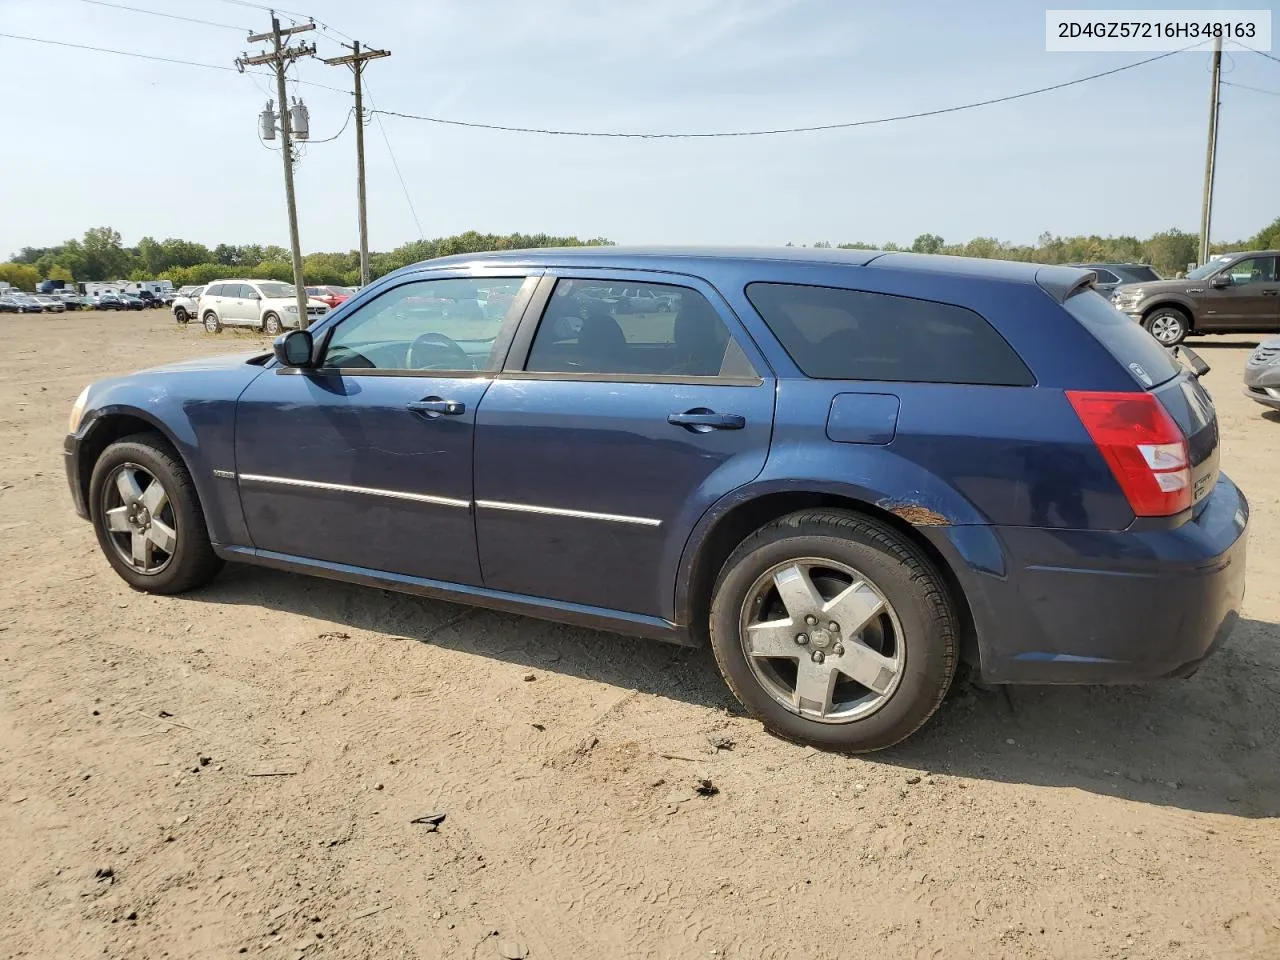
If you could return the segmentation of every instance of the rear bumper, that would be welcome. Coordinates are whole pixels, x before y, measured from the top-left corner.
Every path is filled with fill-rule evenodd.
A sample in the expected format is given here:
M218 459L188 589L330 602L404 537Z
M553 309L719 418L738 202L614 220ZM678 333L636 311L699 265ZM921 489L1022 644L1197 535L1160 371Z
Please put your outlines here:
M1018 527L985 528L994 540L990 549L974 549L973 528L933 528L933 538L945 555L949 550L975 620L982 678L994 682L1051 683L1126 683L1189 675L1225 640L1237 621L1245 587L1248 504L1240 490L1223 473L1197 516L1173 530L1084 531ZM972 565L973 556L980 557L982 570Z

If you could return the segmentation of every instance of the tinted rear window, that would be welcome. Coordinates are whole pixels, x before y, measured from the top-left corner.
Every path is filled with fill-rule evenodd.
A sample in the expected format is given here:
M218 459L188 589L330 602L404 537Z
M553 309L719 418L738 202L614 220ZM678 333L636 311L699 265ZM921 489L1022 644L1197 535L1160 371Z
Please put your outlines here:
M747 296L800 369L811 378L1026 386L1034 384L1034 377L1013 349L979 314L963 307L906 297L819 286L766 283L753 283L746 287Z
M1155 281L1160 279L1159 275L1150 266L1134 266L1117 269L1122 278L1129 282L1144 282Z
M1163 383L1178 374L1180 366L1170 353L1134 321L1113 307L1108 300L1091 289L1071 296L1063 306L1076 319L1119 361L1127 368L1136 381L1146 387Z

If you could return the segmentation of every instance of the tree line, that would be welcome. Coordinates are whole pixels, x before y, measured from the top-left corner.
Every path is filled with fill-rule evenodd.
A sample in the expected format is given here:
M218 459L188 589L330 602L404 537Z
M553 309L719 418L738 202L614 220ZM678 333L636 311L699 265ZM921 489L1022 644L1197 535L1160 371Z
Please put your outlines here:
M109 226L88 229L83 236L52 247L24 247L0 266L0 279L29 291L43 278L71 281L169 279L177 286L203 284L231 275L291 281L293 277L290 253L281 246L219 244L213 248L185 239L144 237L133 247L125 247L120 233ZM1150 264L1163 276L1174 276L1198 259L1198 235L1173 228L1144 239L1129 235L1061 237L1045 232L1031 245L1018 245L990 237L979 237L963 243L948 243L938 234L922 234L907 246L891 242L843 242L837 247L906 251L1048 263L1091 262L1138 262ZM612 245L612 240L538 234L485 234L469 231L458 235L409 242L390 251L370 253L370 272L373 279L411 263L454 254L539 247ZM303 257L306 283L352 285L359 283L358 252L314 252ZM1211 245L1214 253L1238 250L1280 248L1280 221L1279 217L1251 238ZM819 241L811 246L830 249L831 242Z
M895 243L842 243L835 245L841 248L861 248L998 259L1051 264L1089 262L1142 263L1151 265L1163 276L1171 278L1199 260L1199 235L1173 228L1155 234L1145 240L1129 235L1103 237L1098 235L1061 237L1045 231L1033 245L1016 245L990 237L979 237L963 243L946 243L941 236L926 233L919 236L909 245L901 246ZM1231 242L1211 243L1211 253L1280 248L1280 217L1251 237ZM831 248L830 242L817 242L814 247Z
M219 244L212 249L201 243L175 238L158 241L144 236L135 247L124 246L120 232L108 226L88 229L81 240L73 239L52 247L24 247L0 266L0 279L29 291L42 279L73 281L169 279L177 286L200 285L228 276L293 281L290 251L277 245L247 245ZM370 252L370 273L372 279L413 263L454 254L537 247L611 245L607 239L515 233L502 235L468 231L460 235L409 242L387 252ZM304 275L307 284L357 285L359 281L359 251L310 253L303 257Z

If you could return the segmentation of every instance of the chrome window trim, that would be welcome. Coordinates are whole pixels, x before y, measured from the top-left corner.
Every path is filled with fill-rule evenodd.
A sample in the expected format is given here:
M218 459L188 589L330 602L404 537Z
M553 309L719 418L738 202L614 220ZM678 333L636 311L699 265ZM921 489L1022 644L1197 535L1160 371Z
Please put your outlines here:
M241 473L239 479L244 481L297 487L338 492L354 493L420 502L465 509L469 509L472 503L468 500L426 494L391 490L300 479Z

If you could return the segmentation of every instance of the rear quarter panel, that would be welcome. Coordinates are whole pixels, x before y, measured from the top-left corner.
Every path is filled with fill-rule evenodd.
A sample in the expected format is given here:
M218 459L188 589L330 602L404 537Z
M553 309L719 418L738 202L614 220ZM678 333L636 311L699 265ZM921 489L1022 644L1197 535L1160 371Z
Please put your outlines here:
M714 505L693 530L679 570L685 571L718 518L746 500L784 490L832 494L874 505L927 530L947 547L948 557L992 576L1006 576L1005 552L995 531L1000 527L1121 530L1134 518L1110 471L1063 393L1063 389L1135 390L1135 382L1105 349L1046 293L1034 284L842 265L751 262L728 265L715 281L779 375L774 435L766 467L755 480ZM979 313L1013 346L1035 376L1035 386L1019 387L891 382L813 380L805 378L768 329L744 293L747 284L759 281L806 283L919 298L964 306ZM885 396L897 397L899 409L889 442L833 442L827 431L833 399L856 406L858 393L875 395L877 410ZM687 598L677 588L677 612L686 610Z

